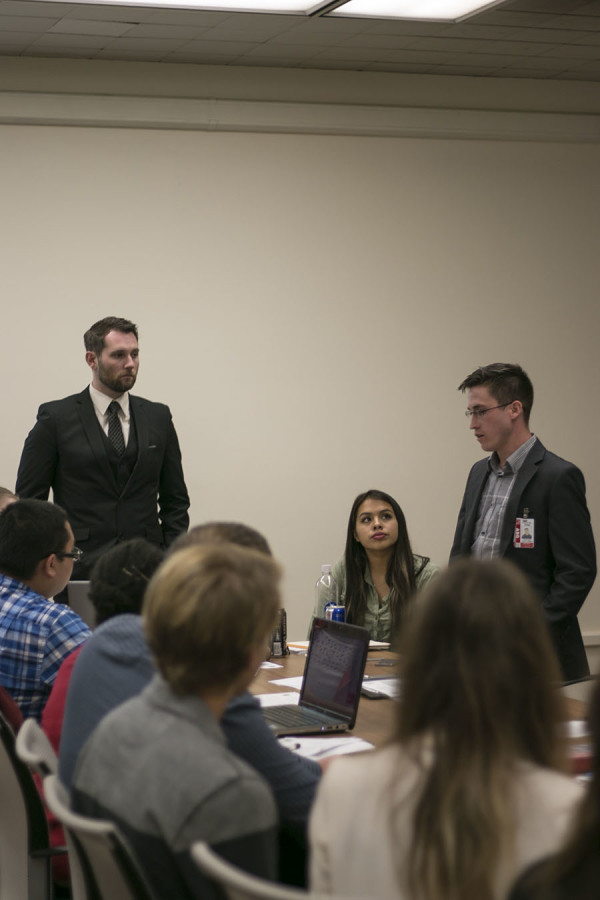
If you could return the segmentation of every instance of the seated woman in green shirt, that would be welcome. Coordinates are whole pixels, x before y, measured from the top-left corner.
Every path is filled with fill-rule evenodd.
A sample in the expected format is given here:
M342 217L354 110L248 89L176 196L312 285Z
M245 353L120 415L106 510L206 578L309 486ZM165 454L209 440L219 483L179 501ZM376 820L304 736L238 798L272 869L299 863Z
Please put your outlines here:
M440 570L426 557L412 553L404 515L398 503L389 494L376 490L370 490L356 497L350 513L344 557L337 562L332 573L339 587L340 601L346 605L346 621L368 628L372 640L389 641L411 598Z

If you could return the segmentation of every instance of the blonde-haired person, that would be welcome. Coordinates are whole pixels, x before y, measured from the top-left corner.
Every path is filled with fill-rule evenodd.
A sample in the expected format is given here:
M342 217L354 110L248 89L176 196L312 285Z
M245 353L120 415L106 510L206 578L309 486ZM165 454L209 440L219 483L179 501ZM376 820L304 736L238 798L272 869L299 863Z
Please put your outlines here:
M565 761L559 738L561 700L553 686L561 680L558 665L537 600L524 576L507 561L460 560L443 573L425 591L403 633L403 686L395 737L386 748L365 757L334 761L322 781L311 821L311 887L318 892L408 900L501 900L520 871L559 846L583 788L564 773Z
M142 613L148 642L159 672L141 694L120 705L104 717L80 753L71 799L75 810L87 815L116 820L131 842L158 897L180 900L216 898L215 888L199 873L188 852L195 840L206 840L218 853L236 865L262 877L275 878L277 861L276 808L269 786L257 772L228 749L219 722L229 701L247 688L263 658L280 607L280 567L264 553L224 544L186 547L168 557L148 585Z

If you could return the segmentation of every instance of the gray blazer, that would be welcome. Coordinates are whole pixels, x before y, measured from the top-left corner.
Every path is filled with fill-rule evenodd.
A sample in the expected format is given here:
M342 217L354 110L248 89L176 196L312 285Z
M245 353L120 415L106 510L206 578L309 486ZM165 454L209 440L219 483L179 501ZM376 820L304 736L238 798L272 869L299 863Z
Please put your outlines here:
M517 475L505 512L501 538L500 556L512 561L527 575L538 594L556 647L565 680L571 680L590 674L577 615L594 582L596 573L596 552L590 517L586 502L584 477L578 468L547 450L537 439ZM489 473L488 458L474 464L469 475L459 515L450 558L470 554L480 501ZM521 550L512 545L516 517L524 517L526 509L535 522L535 548Z

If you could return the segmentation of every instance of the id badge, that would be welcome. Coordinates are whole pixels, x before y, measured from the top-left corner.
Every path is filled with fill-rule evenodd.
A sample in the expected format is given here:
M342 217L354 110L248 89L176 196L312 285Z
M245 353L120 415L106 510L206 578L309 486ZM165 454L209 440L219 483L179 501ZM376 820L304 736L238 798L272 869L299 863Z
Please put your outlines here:
M535 545L534 533L535 523L533 518L521 518L517 517L515 524L513 547L520 549L533 549Z

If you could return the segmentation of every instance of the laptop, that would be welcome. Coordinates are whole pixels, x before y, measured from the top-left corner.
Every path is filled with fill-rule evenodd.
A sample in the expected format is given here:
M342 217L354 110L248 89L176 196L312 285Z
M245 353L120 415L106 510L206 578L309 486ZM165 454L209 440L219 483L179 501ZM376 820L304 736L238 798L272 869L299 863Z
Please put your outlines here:
M88 627L93 630L96 624L96 614L95 609L88 595L90 585L90 581L70 581L67 586L67 597L69 607L78 614Z
M265 719L276 735L291 735L343 731L352 729L355 723L369 643L369 633L366 628L323 619L315 618L312 625L309 647L298 705L267 706L262 711Z

